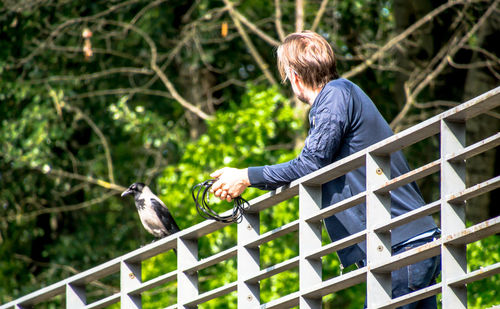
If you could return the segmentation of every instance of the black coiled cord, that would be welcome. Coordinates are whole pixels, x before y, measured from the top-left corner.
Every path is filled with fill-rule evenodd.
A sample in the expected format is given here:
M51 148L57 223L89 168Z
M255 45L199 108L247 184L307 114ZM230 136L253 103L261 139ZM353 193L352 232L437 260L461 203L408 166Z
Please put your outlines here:
M209 203L210 188L216 181L216 179L210 179L205 181L194 186L192 190L192 196L195 203L197 211L202 218L214 220L225 223L240 223L242 219L243 212L249 207L249 203L245 199L240 196L233 198L234 204L232 214L224 216L220 215L212 209L210 208Z

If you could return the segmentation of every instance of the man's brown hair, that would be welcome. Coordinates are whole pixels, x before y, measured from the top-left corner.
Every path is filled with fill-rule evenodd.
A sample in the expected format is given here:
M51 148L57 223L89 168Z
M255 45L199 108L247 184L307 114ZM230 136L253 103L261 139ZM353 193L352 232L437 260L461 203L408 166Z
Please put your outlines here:
M278 67L283 83L287 78L287 72L289 68L295 71L303 81L306 86L314 88L321 88L330 81L338 78L338 74L336 70L336 61L334 51L328 42L320 35L311 31L304 31L295 33L288 35L277 49L278 63Z

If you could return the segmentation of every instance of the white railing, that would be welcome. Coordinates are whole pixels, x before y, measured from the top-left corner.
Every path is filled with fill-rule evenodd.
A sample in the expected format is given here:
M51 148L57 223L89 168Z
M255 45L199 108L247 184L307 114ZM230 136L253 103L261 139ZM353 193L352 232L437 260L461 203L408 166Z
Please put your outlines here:
M465 122L500 105L500 86L469 101L295 181L290 184L251 200L251 207L237 228L237 245L202 260L198 259L198 238L227 226L214 221L205 221L161 240L3 305L0 309L15 308L28 308L59 295L65 295L66 308L102 308L119 301L122 308L141 308L141 293L177 279L177 303L167 308L190 308L237 290L238 308L286 308L298 305L302 308L321 308L322 297L363 282L367 284L368 308L393 308L441 293L443 308L467 308L467 293L466 284L500 273L500 263L485 266L477 271L467 272L466 245L486 237L500 232L500 217L496 217L467 228L465 224L465 201L500 187L500 175L468 188L465 181L465 160L500 145L500 132L471 145L465 146ZM407 295L392 300L390 271L441 254L442 278L441 282ZM389 191L440 171L441 194L438 200L398 217L391 218ZM390 230L421 217L440 212L442 238L397 255L391 256ZM390 178L390 154L440 133L441 146L440 158L394 179ZM367 208L366 230L324 246L321 241L321 219L364 202ZM320 210L321 185L362 166L366 166L367 191ZM367 241L367 266L323 281L321 257L362 241ZM297 256L261 270L259 246L284 235L298 231L299 252ZM265 304L260 303L260 281L276 274L297 267L299 268L299 290ZM299 197L299 219L260 235L259 212L298 195ZM198 271L237 256L237 281L200 294L198 286ZM173 248L177 248L177 269L141 283L141 262ZM120 292L91 303L86 304L85 285L118 272L120 273Z

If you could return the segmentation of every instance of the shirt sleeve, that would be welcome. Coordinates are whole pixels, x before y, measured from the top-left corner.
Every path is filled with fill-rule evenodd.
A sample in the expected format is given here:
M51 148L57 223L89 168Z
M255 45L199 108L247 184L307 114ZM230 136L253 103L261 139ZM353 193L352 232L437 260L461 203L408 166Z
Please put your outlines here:
M298 157L285 163L248 168L248 174L251 186L266 190L273 190L290 182L317 170L333 162L334 156L338 150L347 125L347 108L350 95L345 91L335 88L325 93L321 93L314 104L318 104L317 108L311 112L309 133L305 141L304 147Z

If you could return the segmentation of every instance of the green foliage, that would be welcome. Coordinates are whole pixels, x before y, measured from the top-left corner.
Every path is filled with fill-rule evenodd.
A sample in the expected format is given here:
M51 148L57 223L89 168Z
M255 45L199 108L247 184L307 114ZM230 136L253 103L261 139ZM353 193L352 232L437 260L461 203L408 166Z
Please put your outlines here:
M40 168L50 160L52 143L53 140L57 140L69 135L71 131L67 130L63 131L55 125L58 120L53 108L48 101L40 102L40 98L35 96L32 102L26 104L25 108L22 109L12 117L4 118L2 122L2 128L0 132L0 140L2 140L2 154L4 161L12 163L14 168L29 167L34 168L38 167ZM6 110L4 115L9 114ZM8 108L8 104L3 108Z
M110 166L106 155L111 155L115 185L126 186L135 181L147 182L161 196L173 211L183 229L202 221L194 209L189 193L193 185L209 177L210 172L224 166L242 167L283 162L296 157L296 143L304 134L302 121L285 97L286 89L269 88L261 70L237 30L222 1L87 1L7 1L0 4L0 231L0 304L121 255L151 241L151 237L142 228L131 201L115 197L117 190L109 190ZM355 67L395 36L396 9L391 1L351 0L329 2L316 30L334 44L341 75ZM398 51L417 51L423 36L417 32L389 50L372 65L352 78L373 100L389 122L401 109L405 99L395 94L398 80L420 72L452 36L442 25L454 25L465 34L483 14L487 4L479 3L457 9L446 18L438 17L433 31L424 31L424 42L436 42L434 53L419 55L418 59L401 68ZM439 81L417 98L418 103L437 100L460 101L465 79L455 79L472 70L454 69L439 75ZM236 10L277 41L276 8L266 0L234 2ZM266 267L297 255L297 234L289 234L261 247L261 266ZM297 201L293 199L264 211L261 216L262 233L297 219ZM231 260L200 272L200 286L203 291L236 280L236 260ZM262 301L268 301L297 289L297 269L262 281ZM152 51L142 32L156 44L156 62L180 95L215 119L206 123L172 98L172 92L151 68ZM200 258L235 245L235 224L199 239ZM364 284L326 297L325 308L361 308L364 298ZM467 65L469 54L484 49L476 63L491 63L496 53L485 42L496 41L482 37L481 29L468 40L470 47L453 60ZM176 267L173 253L169 252L144 262L144 280L172 270ZM145 307L175 303L176 283L164 285L143 295ZM249 37L272 74L277 78L275 49L245 25ZM295 7L293 2L281 1L281 21L285 34L295 31ZM482 281L470 286L470 293L483 304L489 304L495 282ZM429 160L429 142L425 141L408 154L412 167ZM89 300L110 294L118 284L115 277L102 279L103 288L90 287ZM339 262L333 253L323 259L324 279L339 275ZM305 29L310 28L321 3L305 1ZM413 108L404 125L427 118L434 110ZM235 307L233 294L208 302L205 307ZM83 55L84 39L81 32L85 29L92 30L91 45L94 54L88 58ZM470 254L498 250L493 241L485 241L479 249L476 244L469 246ZM55 302L41 304L41 308L59 308L62 301L60 296ZM221 22L229 24L228 37L220 37ZM248 200L263 192L251 188L244 195ZM219 211L229 209L230 204L212 201ZM107 150L97 128L107 142Z
M209 178L210 173L224 166L243 167L281 162L292 158L297 154L290 150L265 150L275 143L289 143L303 124L296 118L289 102L274 88L264 90L249 86L248 94L243 97L240 104L232 103L227 111L216 113L216 118L208 123L207 132L196 141L185 145L185 151L177 165L167 167L158 182L162 200L168 205L181 228L186 228L202 220L198 215L194 206L189 188ZM209 290L236 280L236 262L233 258L224 263L207 269L200 273L201 290ZM236 226L232 225L208 235L200 239L199 246L200 258L216 253L236 244ZM265 249L262 253L262 265L267 265L290 258L297 250L296 239L292 238L273 244L268 255ZM269 216L263 216L263 224L268 227L281 225L292 220L292 212L297 210L295 201L291 201L274 208ZM143 267L145 276L150 277L150 272L167 272L164 268L175 263L174 256L167 256L145 262ZM273 290L263 287L263 299L275 295L274 291L286 292L288 288L286 282L296 281L297 273L292 273L288 276L273 281ZM203 308L236 308L235 295L231 295L208 303ZM144 299L145 308L156 308L158 304L168 304L171 294L165 294L164 298L157 299L158 303L153 301L146 295ZM250 188L245 192L244 197L250 199L260 194L259 190ZM218 206L221 212L232 206L227 203L219 201Z
M500 262L500 235L494 235L473 243L472 243L467 246L467 271L469 272L474 271L493 264ZM468 308L474 309L485 308L489 308L498 305L500 286L500 277L497 273L497 275L472 283L467 286L468 302Z
M176 161L177 157L177 147L183 144L186 139L186 131L176 129L178 123L173 120L166 119L158 113L147 108L145 102L137 102L133 110L127 105L128 97L124 96L115 103L109 105L108 110L115 126L119 128L133 140L135 144L140 145L147 150L154 150L159 151L168 159Z

